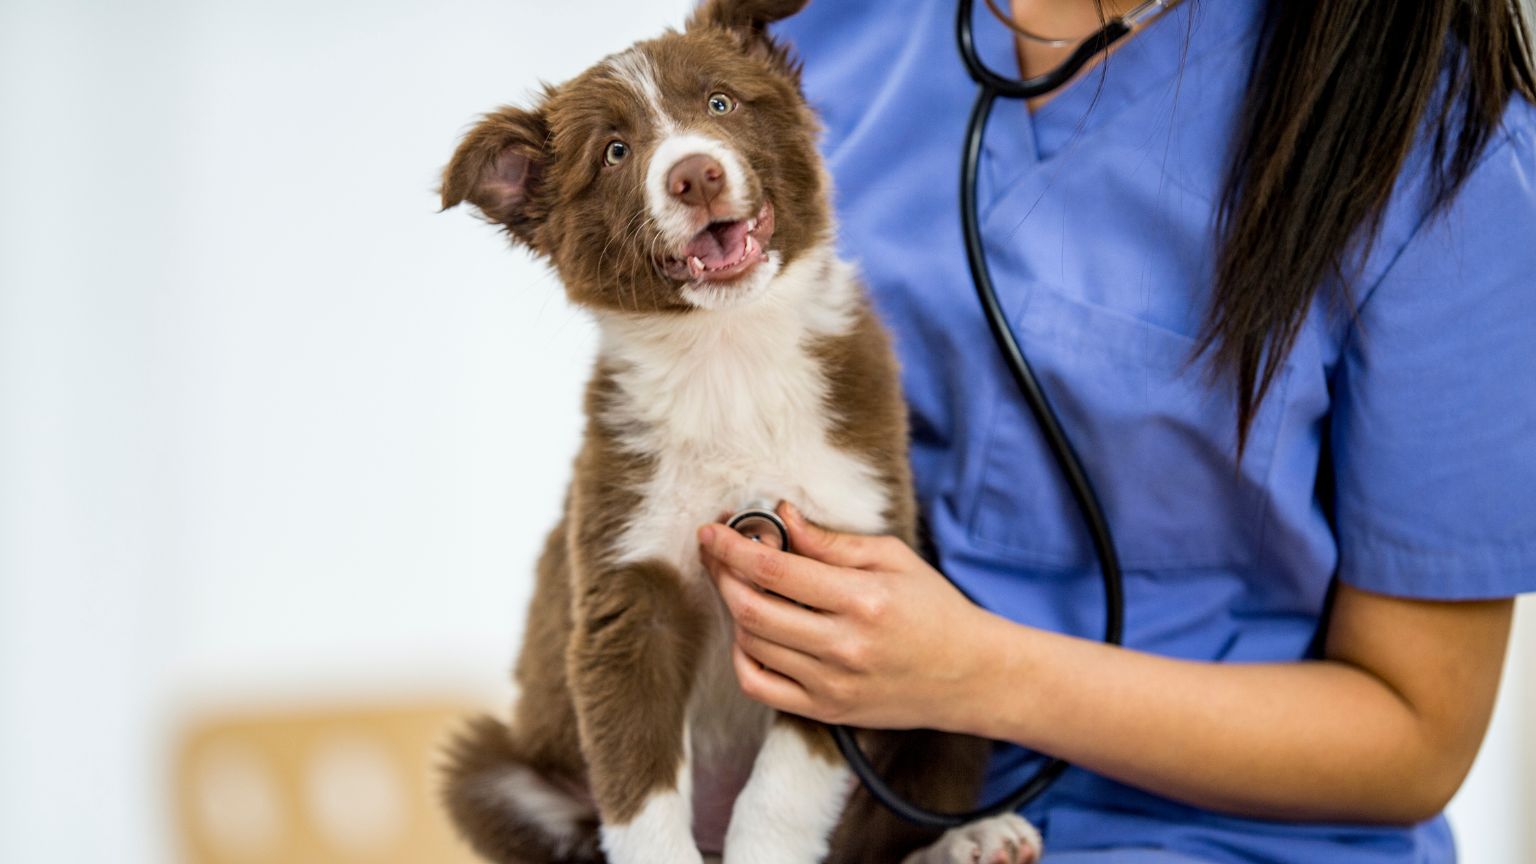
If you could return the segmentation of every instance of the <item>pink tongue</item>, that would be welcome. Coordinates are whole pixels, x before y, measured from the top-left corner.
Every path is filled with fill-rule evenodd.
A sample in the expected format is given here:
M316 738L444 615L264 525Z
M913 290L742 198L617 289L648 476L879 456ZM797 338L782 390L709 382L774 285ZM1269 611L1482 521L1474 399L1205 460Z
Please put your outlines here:
M700 258L706 268L715 268L735 262L740 259L744 241L748 228L745 219L710 226L694 237L683 250L684 259L695 257Z

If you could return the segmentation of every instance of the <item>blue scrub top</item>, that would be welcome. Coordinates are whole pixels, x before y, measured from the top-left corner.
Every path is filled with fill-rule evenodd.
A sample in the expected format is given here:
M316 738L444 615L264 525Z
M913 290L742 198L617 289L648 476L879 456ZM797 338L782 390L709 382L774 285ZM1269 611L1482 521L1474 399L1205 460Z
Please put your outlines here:
M1019 102L999 102L986 137L980 188L983 233L1003 304L1101 495L1125 567L1128 647L1197 661L1294 661L1308 656L1332 578L1379 593L1426 598L1489 598L1536 590L1536 110L1516 102L1450 212L1426 221L1423 152L1410 159L1373 251L1354 285L1358 319L1331 310L1324 290L1255 421L1244 458L1237 463L1234 388L1229 378L1212 387L1189 359L1212 291L1213 215L1263 11L1257 0L1182 3L1032 113ZM804 58L806 92L823 116L844 254L861 265L902 359L920 504L943 572L986 607L1028 625L1092 637L1102 632L1102 585L1080 520L978 310L962 247L957 194L962 136L975 91L955 51L953 4L928 0L820 0L776 29ZM1455 856L1443 818L1406 828L1272 822L1215 815L1074 769L1024 812L1043 829L1051 856L1123 846L1159 850L1146 859L1222 862L1448 862ZM978 42L996 70L1017 71L1009 34L982 9L975 22ZM1028 752L999 746L986 795L1010 788L1036 764ZM1332 452L1333 488L1319 482L1325 440Z

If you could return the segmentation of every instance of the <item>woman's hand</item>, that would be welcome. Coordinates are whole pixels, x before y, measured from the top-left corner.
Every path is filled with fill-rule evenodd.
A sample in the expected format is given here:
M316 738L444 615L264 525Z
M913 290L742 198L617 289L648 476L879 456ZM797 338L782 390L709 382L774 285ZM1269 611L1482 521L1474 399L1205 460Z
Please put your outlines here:
M748 696L780 710L818 720L869 728L929 728L960 731L975 696L977 663L984 662L987 628L997 619L968 600L909 547L896 538L834 533L811 524L790 504L777 508L789 531L793 555L754 542L719 524L699 528L700 553L735 621L733 660L741 687Z

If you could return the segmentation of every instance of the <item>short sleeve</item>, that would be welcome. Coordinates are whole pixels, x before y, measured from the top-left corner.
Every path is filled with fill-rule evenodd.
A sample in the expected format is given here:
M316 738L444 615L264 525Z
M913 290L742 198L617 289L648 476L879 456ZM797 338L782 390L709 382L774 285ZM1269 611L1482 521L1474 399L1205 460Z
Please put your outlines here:
M1449 208L1419 226L1362 303L1335 374L1332 439L1341 579L1356 587L1385 594L1433 599L1493 598L1536 590L1536 149L1528 105L1510 111L1523 122L1494 141Z

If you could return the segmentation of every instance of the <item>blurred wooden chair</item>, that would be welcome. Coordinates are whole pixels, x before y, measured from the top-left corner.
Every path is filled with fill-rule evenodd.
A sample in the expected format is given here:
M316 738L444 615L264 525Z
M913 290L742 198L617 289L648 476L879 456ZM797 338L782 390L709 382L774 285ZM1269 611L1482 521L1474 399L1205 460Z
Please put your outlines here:
M436 796L439 746L471 708L463 705L435 704L227 715L189 726L178 747L176 779L184 861L188 864L471 864L476 860L454 834Z

